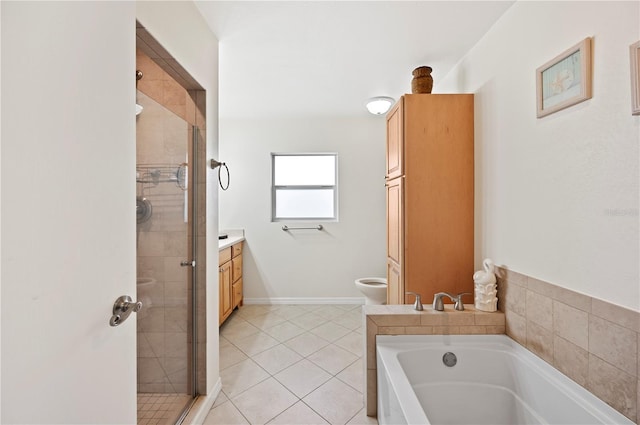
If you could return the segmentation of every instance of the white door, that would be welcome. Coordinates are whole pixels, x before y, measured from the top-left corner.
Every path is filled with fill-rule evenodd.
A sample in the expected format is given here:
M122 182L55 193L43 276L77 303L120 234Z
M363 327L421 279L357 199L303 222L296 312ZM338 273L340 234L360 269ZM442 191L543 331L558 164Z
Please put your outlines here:
M108 325L114 300L124 294L135 296L135 2L7 2L1 2L2 75L1 218L2 265L1 272L1 337L2 423L136 423L136 387L135 316L115 328Z

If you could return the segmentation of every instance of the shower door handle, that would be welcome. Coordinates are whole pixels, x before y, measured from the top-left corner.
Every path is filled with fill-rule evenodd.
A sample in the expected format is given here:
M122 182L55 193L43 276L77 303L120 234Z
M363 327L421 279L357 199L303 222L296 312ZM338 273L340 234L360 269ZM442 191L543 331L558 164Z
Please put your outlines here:
M142 307L142 301L134 302L130 296L124 295L116 300L113 306L112 314L113 314L109 322L110 326L114 327L119 325L127 319L132 312L138 312Z
M185 267L195 267L196 263L195 264L195 260L190 260L192 261L182 261L180 262L180 266Z

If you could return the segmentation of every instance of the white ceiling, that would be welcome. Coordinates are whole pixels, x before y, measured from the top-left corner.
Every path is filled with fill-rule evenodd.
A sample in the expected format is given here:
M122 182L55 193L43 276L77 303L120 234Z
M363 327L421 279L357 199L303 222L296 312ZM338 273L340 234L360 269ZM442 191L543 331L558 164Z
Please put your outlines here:
M437 83L482 37L514 1L278 1L245 2L241 1L196 1L197 6L220 42L220 116L225 117L261 117L315 115L364 115L366 99L375 96L390 96L396 99L404 93L410 93L411 71L418 66L427 65L433 67L434 93L437 92Z

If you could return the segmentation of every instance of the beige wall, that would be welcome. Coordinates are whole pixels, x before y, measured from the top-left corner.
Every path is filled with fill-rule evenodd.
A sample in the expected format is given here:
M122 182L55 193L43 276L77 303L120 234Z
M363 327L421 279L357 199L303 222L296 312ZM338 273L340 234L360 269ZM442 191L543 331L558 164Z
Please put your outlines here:
M640 2L537 2L521 1L514 4L443 81L436 81L434 92L475 92L476 202L476 266L481 269L482 258L492 258L495 263L584 294L640 312L639 241L639 163L640 117L630 115L629 45L640 39ZM536 119L536 100L535 69L586 37L593 37L593 99L540 119Z
M285 117L265 119L221 119L220 127L221 141L220 152L221 160L226 161L231 173L230 189L220 194L220 228L244 228L247 239L244 254L244 293L246 302L287 301L293 303L313 300L317 302L356 302L364 297L353 284L356 278L374 276L385 277L385 201L384 178L385 120L383 116L368 116L362 117ZM323 224L325 231L309 231L285 232L281 230L283 223L292 226L303 225L295 222L271 222L271 152L338 152L339 221L303 223L309 225Z

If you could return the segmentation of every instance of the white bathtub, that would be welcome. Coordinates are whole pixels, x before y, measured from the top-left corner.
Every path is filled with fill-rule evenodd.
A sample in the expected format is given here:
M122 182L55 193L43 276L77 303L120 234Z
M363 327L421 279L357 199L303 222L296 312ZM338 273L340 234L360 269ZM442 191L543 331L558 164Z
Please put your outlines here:
M377 336L378 420L380 424L472 424L476 425L519 424L631 424L634 423L505 335L422 335L418 336ZM443 363L443 356L448 352L455 353L457 364L450 368Z

